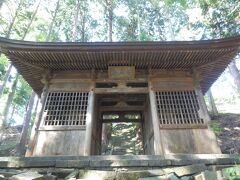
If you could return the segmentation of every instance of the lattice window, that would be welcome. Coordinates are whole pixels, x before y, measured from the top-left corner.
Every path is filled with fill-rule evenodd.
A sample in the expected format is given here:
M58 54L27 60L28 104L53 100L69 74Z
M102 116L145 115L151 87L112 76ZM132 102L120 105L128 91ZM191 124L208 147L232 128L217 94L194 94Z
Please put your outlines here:
M86 92L49 92L48 95L44 111L45 113L44 125L47 126L85 126L86 124L86 118L88 99L88 95L90 95Z
M199 106L196 95L194 91L177 91L171 92L166 91L162 92L156 92L157 106L157 108L160 124L161 127L174 125L178 125L174 127L181 127L181 125L199 125L204 124L204 120L200 118L198 113L199 107Z

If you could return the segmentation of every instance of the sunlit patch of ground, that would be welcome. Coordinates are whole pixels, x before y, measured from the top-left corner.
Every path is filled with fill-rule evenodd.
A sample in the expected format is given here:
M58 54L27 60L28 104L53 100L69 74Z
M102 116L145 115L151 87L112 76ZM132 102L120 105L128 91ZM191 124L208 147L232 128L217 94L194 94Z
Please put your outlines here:
M234 153L240 153L240 114L226 113L222 114L219 114L219 116L214 118L214 119L212 122L212 127L217 136L218 140L218 142L223 153L233 154Z
M218 141L221 149L223 153L240 153L240 99L238 98L233 98L235 99L231 99L228 101L222 99L222 103L221 101L216 101L216 105L219 113L219 117L214 117L212 123L211 121L212 127L218 138Z

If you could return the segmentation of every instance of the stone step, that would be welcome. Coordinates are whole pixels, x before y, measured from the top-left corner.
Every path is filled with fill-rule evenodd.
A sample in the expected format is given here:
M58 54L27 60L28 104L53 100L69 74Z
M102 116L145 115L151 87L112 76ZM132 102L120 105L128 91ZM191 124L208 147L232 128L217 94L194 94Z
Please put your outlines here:
M77 168L73 169L53 168L31 168L17 169L19 170L13 169L8 170L8 174L1 173L7 171L0 168L0 175L0 179L31 180L47 179L48 180L66 179L70 180L85 179L99 179L103 180L107 179L112 180L158 180L193 180L191 179L200 180L220 180L232 178L233 179L239 179L239 170L238 166L234 165L228 168L223 168L220 170L209 170L212 169L204 164L192 164L192 165L172 167L166 167L151 169L144 168L136 170L137 169L119 168L115 168L111 170L104 169L103 167L100 169L82 169ZM229 172L230 169L232 174L225 174L225 172Z
M105 155L103 156L66 156L44 157L0 157L0 168L35 167L66 167L70 168L81 167L101 167L101 166L114 168L115 167L138 167L136 166L145 167L156 167L186 165L194 164L203 163L207 165L225 165L240 164L240 160L239 156L233 155L167 155L163 156L153 155Z

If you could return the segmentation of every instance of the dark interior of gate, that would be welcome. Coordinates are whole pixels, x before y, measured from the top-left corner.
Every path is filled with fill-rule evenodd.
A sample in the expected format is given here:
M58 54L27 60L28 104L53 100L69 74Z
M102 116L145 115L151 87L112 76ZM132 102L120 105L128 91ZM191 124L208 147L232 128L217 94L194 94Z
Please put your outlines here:
M149 112L149 102L147 94L113 94L103 95L99 94L96 98L96 111L97 115L95 121L95 127L93 127L92 146L91 145L92 154L99 155L132 155L147 154L151 154L153 149L153 131L151 123L151 116Z

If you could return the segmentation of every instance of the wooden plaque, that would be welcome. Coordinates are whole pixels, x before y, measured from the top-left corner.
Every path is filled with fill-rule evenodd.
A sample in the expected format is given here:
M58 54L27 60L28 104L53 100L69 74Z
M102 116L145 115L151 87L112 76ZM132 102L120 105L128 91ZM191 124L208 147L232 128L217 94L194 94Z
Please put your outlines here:
M135 77L135 67L133 66L109 66L108 69L108 75L110 79L134 79Z

